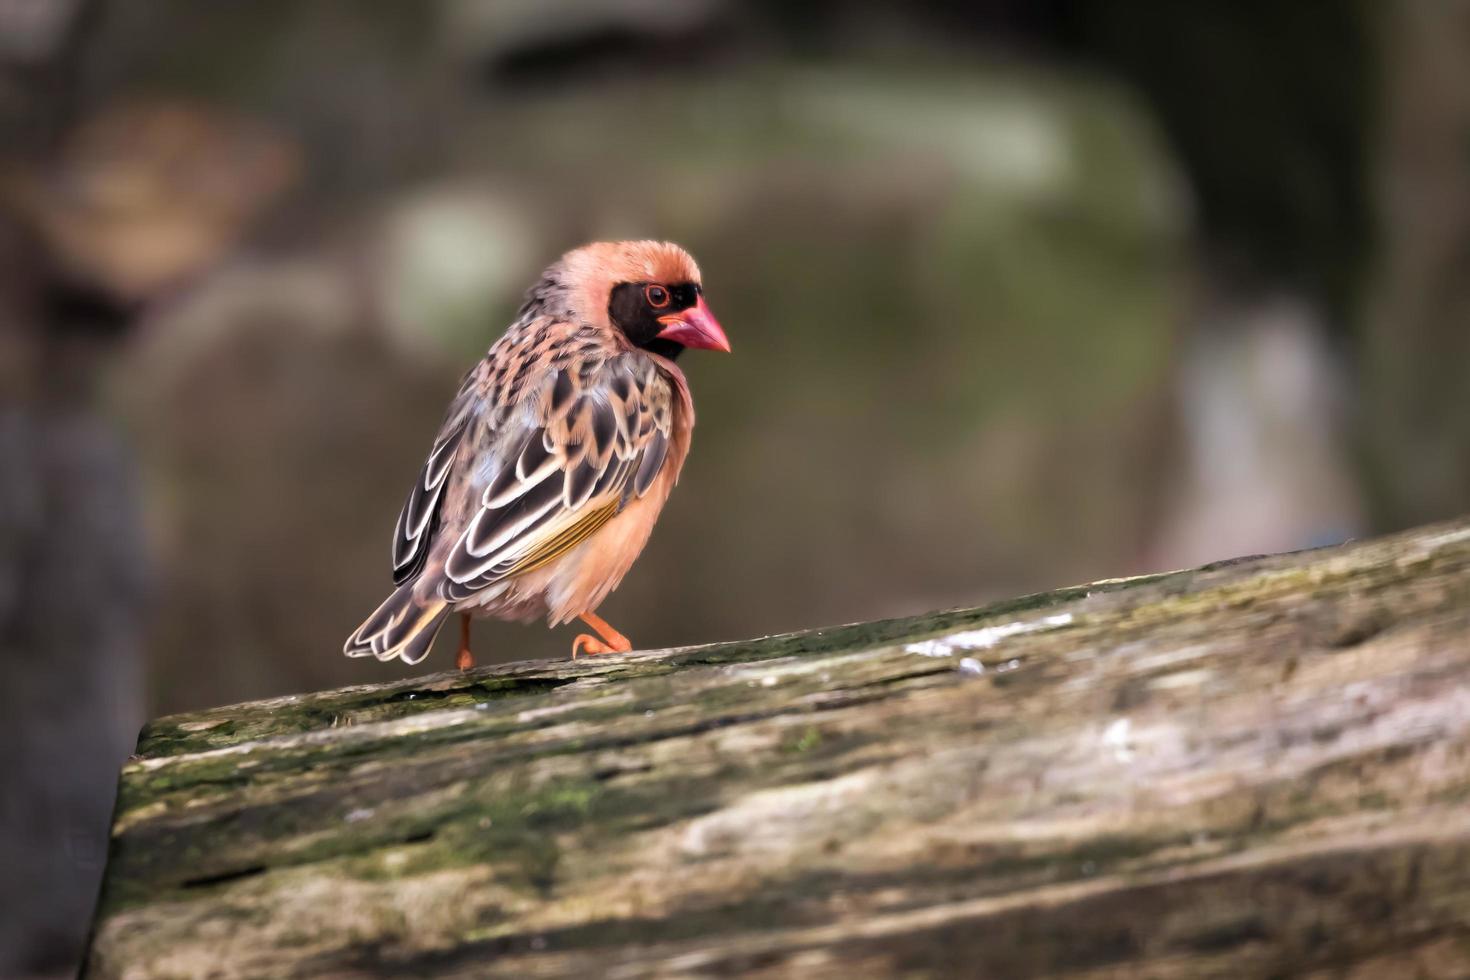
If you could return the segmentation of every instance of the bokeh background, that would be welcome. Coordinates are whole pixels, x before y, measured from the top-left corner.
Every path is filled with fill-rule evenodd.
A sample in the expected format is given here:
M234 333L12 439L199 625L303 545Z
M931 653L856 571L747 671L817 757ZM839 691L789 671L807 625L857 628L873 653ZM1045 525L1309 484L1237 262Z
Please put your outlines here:
M803 0L427 0L419 3L0 0L0 803L0 976L67 975L83 941L104 850L114 776L143 718L157 713L403 675L409 668L343 659L340 642L386 591L393 519L459 376L497 335L539 270L567 248L593 238L668 237L693 250L736 352L686 358L701 418L690 463L642 561L603 612L644 647L708 641L928 610L1087 580L1337 541L1464 512L1470 488L1470 1L1450 0L1159 3L1145 0ZM479 624L475 644L490 661L566 655L572 631ZM443 639L427 670L450 666Z

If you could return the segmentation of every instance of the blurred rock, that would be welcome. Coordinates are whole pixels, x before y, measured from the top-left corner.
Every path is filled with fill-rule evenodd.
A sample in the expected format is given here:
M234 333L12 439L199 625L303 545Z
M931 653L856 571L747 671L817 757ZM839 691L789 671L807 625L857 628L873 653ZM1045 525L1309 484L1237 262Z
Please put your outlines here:
M394 518L382 496L397 496L401 481L383 459L411 455L442 409L442 389L416 359L402 359L372 330L351 262L326 255L285 254L272 261L242 261L219 270L176 302L152 311L112 380L113 399L132 424L147 474L150 527L163 570L154 632L153 696L163 703L223 697L232 690L275 691L284 683L317 687L334 674L340 615L385 559L386 538L371 532Z
M0 976L62 976L73 972L83 945L104 862L117 770L130 752L143 715L139 638L148 563L136 516L136 481L128 453L110 428L82 410L0 407L0 614L0 657L7 665L0 724L0 858L5 870L0 880Z
M1378 526L1398 527L1466 512L1470 507L1470 415L1465 394L1470 381L1470 156L1470 4L1467 0L1418 0L1393 6L1386 38L1390 66L1378 191L1383 260L1364 320L1362 351L1364 402L1362 422L1370 466L1367 481Z
M488 61L548 45L608 35L674 38L710 23L729 6L728 0L559 0L553 4L536 0L504 0L491 4L467 0L448 0L441 4L440 18L445 46L459 59Z
M1178 382L1184 467L1160 526L1149 564L1159 568L1180 568L1243 555L1273 553L1338 543L1365 532L1364 508L1346 451L1347 377L1340 358L1330 349L1324 327L1303 301L1279 298L1237 303L1216 322L1201 324L1186 350Z
M45 62L54 57L83 0L0 0L0 63L31 65Z
M0 653L9 665L0 705L0 768L7 791L0 808L0 977L74 975L107 851L107 829L119 766L130 752L144 709L142 641L151 564L131 447L99 409L98 380L137 324L136 312L217 263L285 187L295 163L288 147L261 128L222 112L171 102L117 103L73 127L69 89L58 81L31 93L39 107L0 128L15 133L44 120L63 134L58 144L6 144L0 165L0 407Z
M482 186L438 187L409 196L387 218L382 233L382 253L374 264L382 273L372 277L378 293L373 300L381 307L390 338L409 355L428 360L455 358L470 362L486 348L486 325L506 316L541 268L541 256L555 251L561 243L546 243L533 215L517 205L510 194L496 194Z
M40 163L15 165L0 177L0 196L9 207L26 216L38 230L57 268L69 280L103 291L124 302L142 301L186 280L215 261L292 181L298 163L290 145L259 125L218 110L172 102L143 102L115 105L79 126L67 139L58 157Z

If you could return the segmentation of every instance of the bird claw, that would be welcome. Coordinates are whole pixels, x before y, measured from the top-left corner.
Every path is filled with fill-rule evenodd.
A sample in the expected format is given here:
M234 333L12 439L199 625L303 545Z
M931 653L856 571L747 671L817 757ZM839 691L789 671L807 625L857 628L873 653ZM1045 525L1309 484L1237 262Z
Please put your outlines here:
M572 646L572 659L576 659L580 653L592 655L614 652L613 648L602 641L588 634L579 634L574 639Z
M631 641L594 613L589 611L582 613L579 617L600 635L600 640L584 633L580 635L573 642L573 660L577 656L579 649L584 647L587 654L610 653L627 653L633 649Z

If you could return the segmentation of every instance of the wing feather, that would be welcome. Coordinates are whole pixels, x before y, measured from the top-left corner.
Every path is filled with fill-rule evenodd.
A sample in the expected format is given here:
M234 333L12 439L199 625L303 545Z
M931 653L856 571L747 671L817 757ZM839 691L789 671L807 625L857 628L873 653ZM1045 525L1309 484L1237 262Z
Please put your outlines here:
M424 566L439 522L441 505L449 475L458 456L473 408L476 383L484 367L483 363L467 373L449 408L434 443L402 508L395 527L392 549L393 579L396 586L416 577Z
M641 460L633 484L634 492L639 496L645 494L662 468L667 452L667 436L663 431L654 429L647 438Z
M501 413L502 431L494 434L492 451L496 456L473 512L445 559L440 595L451 601L461 600L506 579L543 566L570 551L616 515L632 498L646 494L665 464L672 423L670 384L650 362L632 355L588 356L564 365L538 387L528 388L525 397L534 400L534 411Z

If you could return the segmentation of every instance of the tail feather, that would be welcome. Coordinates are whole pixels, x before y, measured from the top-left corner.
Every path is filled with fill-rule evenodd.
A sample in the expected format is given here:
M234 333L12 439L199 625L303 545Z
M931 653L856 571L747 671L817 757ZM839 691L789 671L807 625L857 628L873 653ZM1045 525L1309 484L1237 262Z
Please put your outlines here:
M343 652L350 657L373 656L383 662L397 657L410 664L415 664L424 659L450 612L445 600L433 597L421 599L413 594L413 583L409 582L397 588L363 623L346 641Z

